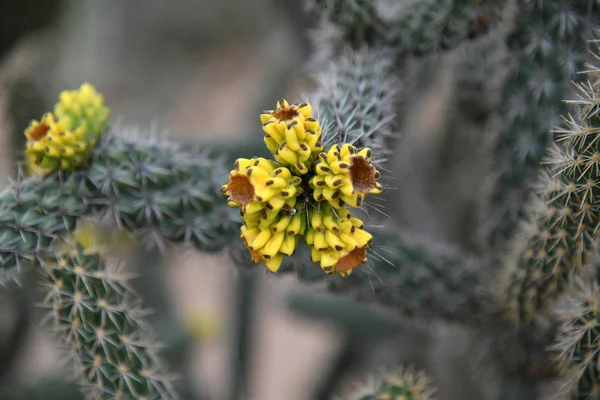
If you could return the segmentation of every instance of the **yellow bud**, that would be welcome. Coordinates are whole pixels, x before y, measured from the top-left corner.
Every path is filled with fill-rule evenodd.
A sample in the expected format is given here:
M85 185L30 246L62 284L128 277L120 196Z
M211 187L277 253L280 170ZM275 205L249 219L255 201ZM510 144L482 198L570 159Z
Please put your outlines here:
M271 236L271 237L268 241L260 251L260 254L266 257L271 258L275 256L279 251L283 243L285 236L285 232L280 232Z
M270 271L274 273L278 271L279 270L284 258L283 255L277 255L267 260L266 259L265 264Z
M294 236L286 235L279 251L281 253L290 256L293 254L296 248L297 244L297 236Z

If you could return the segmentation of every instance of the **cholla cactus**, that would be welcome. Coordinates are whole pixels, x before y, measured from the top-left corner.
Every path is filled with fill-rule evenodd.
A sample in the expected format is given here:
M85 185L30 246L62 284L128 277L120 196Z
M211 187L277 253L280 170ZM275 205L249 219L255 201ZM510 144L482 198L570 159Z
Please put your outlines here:
M63 241L86 216L102 219L147 247L164 249L168 244L187 244L206 252L228 251L237 262L236 248L243 246L244 256L274 272L290 270L291 263L300 281L324 280L329 290L388 307L401 316L461 323L475 330L512 338L530 335L523 341L535 346L538 327L527 326L569 287L571 282L597 254L598 209L598 104L600 81L578 86L577 114L566 120L566 128L559 130L560 146L551 147L550 170L544 180L519 251L505 261L510 276L499 301L494 292L493 277L486 265L497 257L476 258L427 239L417 239L398 228L355 212L382 209L368 200L383 191L384 163L390 156L389 141L395 134L394 114L402 100L398 88L399 57L455 46L460 41L480 35L492 26L503 2L467 0L351 1L315 2L345 33L346 42L336 50L332 62L315 73L317 89L303 101L292 104L282 99L259 116L269 157L238 158L230 171L219 158L148 135L123 135L123 127L109 126L103 99L90 84L62 94L56 107L26 129L29 178L20 178L0 198L0 266L4 272L18 270L27 263L42 268L55 327L76 358L92 398L175 398L168 374L156 354L141 309L141 300L128 288L128 275L100 249L89 248L92 240L70 249ZM546 128L566 90L565 85L583 58L580 51L594 26L595 4L567 0L556 2L520 2L523 11L510 45L518 54L519 73L511 78L507 93L515 82L526 88L524 109L509 115L512 122L498 147L512 148L511 134L525 127L545 149ZM570 315L559 342L563 364L578 371L575 397L593 392L598 384L594 349L596 300L587 298L584 311ZM381 398L428 399L432 394L426 381L402 369L360 398L366 400ZM503 168L501 174L532 168L539 151ZM526 370L526 362L516 362L504 370ZM511 353L527 352L531 349L518 343ZM527 24L540 29L538 38ZM356 311L344 304L347 314ZM497 160L505 160L500 148Z

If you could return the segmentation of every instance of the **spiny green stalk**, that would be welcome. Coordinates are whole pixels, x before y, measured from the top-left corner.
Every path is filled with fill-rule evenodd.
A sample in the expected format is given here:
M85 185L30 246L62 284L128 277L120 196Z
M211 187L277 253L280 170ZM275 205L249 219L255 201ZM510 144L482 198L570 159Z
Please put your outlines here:
M436 390L431 385L428 378L422 372L415 372L412 368L400 367L388 372L383 376L373 377L367 387L359 388L355 394L349 396L349 400L381 400L385 399L412 400L430 400Z
M573 276L579 274L584 266L593 258L596 250L597 233L600 226L600 151L599 147L600 129L600 111L597 106L600 95L600 69L590 65L590 72L595 81L576 85L579 92L578 99L568 102L576 106L575 114L564 119L564 127L557 130L559 144L550 149L547 161L549 171L540 184L541 192L532 206L532 211L523 238L519 238L520 247L514 257L508 259L510 265L514 264L504 291L504 303L508 316L515 321L527 322L558 298L568 287Z
M345 293L362 301L377 303L400 311L403 315L419 318L435 318L467 324L479 324L495 315L495 308L487 283L484 266L477 260L466 257L456 250L420 239L398 230L387 229L375 230L369 228L373 235L374 243L368 254L368 263L358 268L348 278L325 277L329 290L338 293ZM295 271L301 281L315 281L314 267L309 264L302 265L302 254L285 266L288 271Z
M354 0L350 1L330 0L318 0L309 2L309 8L321 10L322 14L343 29L346 40L356 45L364 42L385 44L390 46L399 54L424 54L440 49L450 49L466 39L471 39L485 34L494 23L505 2L501 1L451 0L412 0L401 2L378 0Z
M515 60L504 89L501 116L505 120L493 150L493 173L490 210L485 210L485 219L489 221L487 239L490 246L501 251L514 233L520 220L524 215L524 204L530 193L531 185L537 178L539 164L554 137L549 131L558 123L557 116L570 110L563 99L572 97L572 82L583 78L575 73L580 70L584 62L589 58L590 40L596 38L600 22L600 12L597 2L560 0L556 1L521 1L514 32L510 35L508 44Z
M239 227L240 220L235 211L225 205L220 188L227 175L221 160L210 157L206 153L185 150L179 145L164 140L119 136L119 128L106 132L92 157L92 163L86 172L88 184L92 191L90 201L92 213L105 220L114 221L118 227L130 230L145 246L162 248L169 243L189 241L202 251L215 251L222 250Z
M88 200L89 192L85 184L85 176L80 173L69 174L55 173L41 178L25 178L21 174L0 197L0 269L4 277L6 273L17 272L25 265L38 259L42 259L48 254L53 253L56 238L75 229L77 219L88 211Z
M78 244L72 254L60 254L44 263L43 270L48 294L44 303L51 309L55 329L74 354L82 372L82 382L91 399L173 399L177 397L159 359L155 354L153 341L143 319L144 313L139 296L132 292L127 283L129 277L119 265L105 261L100 254L88 254Z
M324 69L316 74L315 78L319 89L309 96L309 101L322 125L322 138L324 149L328 148L333 144L351 143L359 148L370 147L375 157L374 162L381 162L389 152L384 139L391 137L394 132L393 122L398 99L398 81L395 77L393 60L390 49L367 47L357 50L346 47L343 52Z
M600 350L598 346L600 339L600 292L595 282L586 285L579 281L579 290L570 300L569 307L560 311L559 318L564 322L552 350L557 351L559 365L565 369L563 390L567 392L570 399L577 400L597 399L600 395L600 387L598 381L600 374Z

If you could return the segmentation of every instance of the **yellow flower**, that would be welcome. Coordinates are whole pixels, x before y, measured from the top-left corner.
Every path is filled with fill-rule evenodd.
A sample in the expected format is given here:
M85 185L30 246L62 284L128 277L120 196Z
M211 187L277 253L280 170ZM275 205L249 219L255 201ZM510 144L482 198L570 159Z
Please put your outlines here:
M276 160L283 165L290 167L296 174L303 175L309 172L312 159L323 149L319 142L321 135L321 128L318 120L312 116L312 108L310 104L306 103L290 105L286 100L282 99L277 102L277 109L265 111L260 116L263 130L265 134L264 141L268 148L274 155Z
M46 113L39 122L34 119L24 133L27 139L26 156L28 171L35 174L43 174L61 170L68 171L86 166L93 149L99 139L101 132L107 125L109 110L104 105L104 100L90 84L83 84L78 91L63 91L59 97L59 101L54 108L54 113Z
M293 176L287 168L279 166L272 161L262 158L247 159L241 158L236 161L234 170L230 172L228 184L222 187L222 192L229 196L228 201L229 206L240 206L243 213L255 213L261 210L278 211L284 207L287 200L292 200L292 206L295 202L295 198L303 191L299 186L302 181L301 177Z
M323 152L319 154L320 161L315 167L316 175L311 178L310 185L314 188L313 195L314 199L318 201L326 200L335 208L340 209L346 204L352 207L360 207L363 203L365 194L378 194L382 192L382 186L377 182L381 175L371 163L372 152L368 147L359 151L353 146L345 143L341 148L336 144L331 147L327 153Z
M27 139L26 152L26 158L30 164L30 168L35 171L47 173L59 170L69 171L86 165L97 139L87 137L85 127L78 127L71 130L65 121L57 120L52 113L46 113L40 121L33 120L24 133Z
M360 219L351 216L347 209L341 209L337 215L326 203L320 203L316 208L310 211L310 226L306 235L306 241L311 249L312 261L320 263L322 269L328 274L338 273L343 277L347 276L360 264L366 260L366 251L372 242L372 236L361 228L365 226Z

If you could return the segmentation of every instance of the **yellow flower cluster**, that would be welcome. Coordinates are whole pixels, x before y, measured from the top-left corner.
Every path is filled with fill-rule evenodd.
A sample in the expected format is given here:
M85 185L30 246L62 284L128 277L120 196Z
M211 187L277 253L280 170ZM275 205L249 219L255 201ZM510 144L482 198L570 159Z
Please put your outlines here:
M346 204L354 208L362 206L365 194L378 194L382 192L382 187L377 181L382 176L371 163L372 151L366 148L358 152L356 148L350 144L344 144L341 148L335 143L327 153L320 153L319 157L321 161L315 166L316 175L310 180L310 184L313 189L313 196L315 200L320 201L327 200L332 207L339 209Z
M264 262L270 271L275 272L279 270L285 257L293 255L296 249L299 236L304 236L310 248L313 262L318 263L327 274L338 273L345 278L360 264L366 260L367 248L372 244L372 236L363 229L364 225L360 219L351 216L345 205L360 207L365 195L381 193L382 187L376 181L380 178L380 174L371 163L371 150L367 148L360 150L349 144L335 145L325 153L321 144L321 128L318 120L313 117L311 104L305 103L291 105L283 99L278 101L276 110L264 111L260 118L265 135L264 140L275 161L262 158L238 159L229 175L229 182L222 187L222 192L228 196L228 205L240 208L243 223L241 237L255 262Z
M103 96L97 93L93 86L86 83L81 86L79 90L62 92L59 97L59 102L55 105L53 113L47 113L43 115L40 121L34 120L24 132L27 139L26 152L26 158L30 172L36 174L44 174L60 170L69 171L86 165L93 149L99 139L101 132L106 128L109 114L108 108L104 106Z

